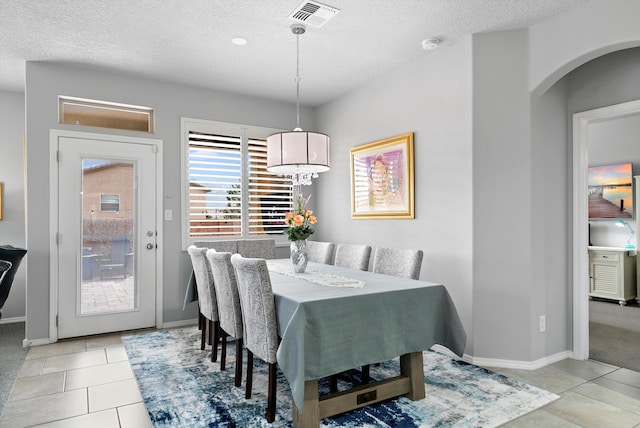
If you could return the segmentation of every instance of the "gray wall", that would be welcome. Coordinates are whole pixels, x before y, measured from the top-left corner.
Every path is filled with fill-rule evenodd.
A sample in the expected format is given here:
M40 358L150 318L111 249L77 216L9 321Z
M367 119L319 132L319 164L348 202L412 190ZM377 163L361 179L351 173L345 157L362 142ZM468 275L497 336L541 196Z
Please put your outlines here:
M446 285L456 305L469 338L466 353L471 353L474 328L472 321L472 247L473 243L472 224L472 111L471 40L468 38L446 48L428 52L422 60L404 66L357 91L319 108L316 118L318 128L332 136L332 169L318 178L316 195L319 199L315 209L321 222L330 222L331 228L323 227L318 239L336 242L365 243L374 247L416 248L425 251L420 279ZM351 220L349 148L408 132L414 132L415 196L415 220L375 219Z
M632 48L611 53L598 58L587 63L576 69L567 76L569 88L569 93L567 102L569 114L571 114L629 101L640 99L640 48Z
M12 245L18 247L25 248L25 225L23 141L25 117L24 94L20 93L0 91L0 181L3 185L3 220L0 220L0 245ZM13 318L22 319L25 315L26 275L26 263L23 261L16 275L8 298L2 310L2 321L9 321Z
M162 244L164 289L163 318L164 323L196 318L197 310L195 303L184 313L182 307L190 266L186 253L181 250L180 205L180 116L285 129L291 129L295 123L295 104L277 102L253 97L241 96L96 71L83 68L38 62L28 62L26 75L27 141L27 166L30 173L27 180L29 210L27 214L28 246L27 333L27 339L49 338L49 286L49 242L51 234L49 227L49 191L48 182L51 163L49 156L49 129L61 129L131 135L141 137L140 133L115 132L91 128L57 124L57 96L63 95L154 107L156 114L156 133L150 137L163 140L164 171L163 182L164 189L163 209L173 209L174 221L164 222L164 240ZM310 109L301 108L301 121L308 130L313 130L313 116Z
M571 206L570 179L571 175L569 149L572 140L569 136L569 124L566 108L567 89L565 83L560 81L541 96L531 95L531 172L532 176L531 205L531 270L532 274L531 291L531 324L529 328L532 339L532 359L535 360L571 349L572 339L570 286L571 270ZM542 314L546 317L546 333L539 333L539 318Z
M561 84L540 98L532 98L527 88L527 31L511 31L478 35L428 55L423 60L393 72L360 90L324 106L317 111L317 126L332 136L333 169L318 180L319 218L331 216L333 228L322 230L322 239L338 242L364 242L376 247L392 246L423 249L425 255L421 279L445 284L456 304L469 338L465 352L477 358L528 361L567 350L567 188L566 97ZM408 131L415 132L416 220L351 220L350 215L350 193L332 191L349 180L349 148ZM549 327L545 335L538 332L539 315L546 315Z
M474 356L500 358L512 360L530 360L532 337L531 327L533 295L532 235L532 171L529 94L526 86L527 70L527 31L512 31L474 35L473 85L474 89L473 168L473 245L474 262L473 290ZM498 355L496 346L501 348Z
M571 117L578 99L584 95L584 107L602 102L593 98L593 88L577 93L576 81L559 80L539 93L531 90L531 69L540 70L555 62L562 67L580 62L573 55L572 38L556 40L568 57L563 61L551 51L547 57L541 46L549 43L539 32L532 42L530 30L479 34L393 72L358 91L317 109L317 126L332 135L334 169L317 181L321 216L332 216L332 229L323 231L322 239L340 242L366 242L374 246L398 246L426 251L421 279L444 283L451 293L469 336L466 352L475 358L532 362L572 350L571 239ZM350 195L332 191L348 180L348 156L350 147L414 130L416 139L416 220L350 220ZM607 25L615 26L605 3L598 2L598 7L577 11L575 16L597 21L599 16L607 16ZM539 317L546 316L547 332L539 333ZM566 34L562 18L554 32ZM622 101L608 95L606 105ZM584 86L590 83L594 75L585 75ZM536 57L529 56L533 43ZM614 92L631 92L616 87ZM544 29L554 24L542 23Z

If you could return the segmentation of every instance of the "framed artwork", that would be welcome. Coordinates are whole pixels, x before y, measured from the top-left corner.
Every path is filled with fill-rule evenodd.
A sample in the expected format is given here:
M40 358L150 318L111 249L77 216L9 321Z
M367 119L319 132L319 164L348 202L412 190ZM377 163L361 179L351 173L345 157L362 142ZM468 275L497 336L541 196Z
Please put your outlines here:
M593 166L588 168L588 195L589 219L609 219L630 218L634 217L633 200L633 182L632 163L623 163L618 164L599 166Z
M413 147L413 132L355 147L350 150L351 186L351 196L352 218L357 219L392 218L399 219L414 219L414 170Z

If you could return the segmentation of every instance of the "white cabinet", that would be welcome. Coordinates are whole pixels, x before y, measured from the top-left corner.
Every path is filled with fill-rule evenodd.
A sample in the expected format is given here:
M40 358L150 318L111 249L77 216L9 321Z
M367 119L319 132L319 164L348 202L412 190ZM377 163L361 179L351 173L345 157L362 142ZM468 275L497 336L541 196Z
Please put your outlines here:
M617 300L621 305L625 305L628 301L636 298L637 293L636 272L636 258L635 251L631 251L621 248L595 247L589 247L589 261L590 285L589 296L594 297Z

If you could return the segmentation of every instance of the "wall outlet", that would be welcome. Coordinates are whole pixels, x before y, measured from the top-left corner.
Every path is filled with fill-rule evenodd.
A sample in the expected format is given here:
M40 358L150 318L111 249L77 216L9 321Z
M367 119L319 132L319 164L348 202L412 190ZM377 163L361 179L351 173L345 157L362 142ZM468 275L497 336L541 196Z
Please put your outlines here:
M544 333L546 330L546 317L545 315L541 315L539 318L539 331L540 333Z

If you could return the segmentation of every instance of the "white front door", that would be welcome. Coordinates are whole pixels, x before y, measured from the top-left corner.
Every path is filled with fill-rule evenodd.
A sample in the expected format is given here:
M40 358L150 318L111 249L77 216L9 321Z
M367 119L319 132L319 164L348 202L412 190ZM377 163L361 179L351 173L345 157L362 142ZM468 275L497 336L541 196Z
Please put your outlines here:
M156 167L157 145L123 141L113 141L80 137L58 136L58 258L58 339L149 327L156 325L156 254L157 227Z

